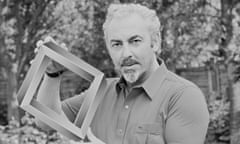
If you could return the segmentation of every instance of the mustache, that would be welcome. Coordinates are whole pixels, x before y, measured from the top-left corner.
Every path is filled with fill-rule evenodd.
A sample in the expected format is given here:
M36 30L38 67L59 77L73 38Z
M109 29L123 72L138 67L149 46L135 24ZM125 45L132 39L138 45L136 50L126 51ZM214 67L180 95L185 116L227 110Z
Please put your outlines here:
M125 58L127 59L123 59L121 63L121 67L126 66L130 66L135 64L139 64L139 62L138 61L131 58Z

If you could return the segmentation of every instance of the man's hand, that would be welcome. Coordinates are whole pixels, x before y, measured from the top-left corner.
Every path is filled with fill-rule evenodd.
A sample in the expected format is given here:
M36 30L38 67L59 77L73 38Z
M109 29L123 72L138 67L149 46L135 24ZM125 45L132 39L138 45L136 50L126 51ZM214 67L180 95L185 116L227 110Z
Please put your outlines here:
M49 64L46 70L47 73L55 73L63 70L66 71L66 68L64 67L60 64L52 60ZM36 45L37 45L37 46L34 51L34 52L36 55L40 47L44 45L44 44L48 42L52 42L58 45L60 45L51 37L47 37L43 40L39 40ZM67 47L66 47L64 43L60 44L61 47L67 51L69 51ZM32 62L31 60L30 64Z
M78 142L74 141L70 141L70 144L106 144L99 139L92 133L91 128L89 128L87 134L87 136L90 141L91 142L82 142L84 141Z
M91 142L91 144L106 144L103 142L99 139L92 133L91 128L89 128L88 131L87 135L89 139Z

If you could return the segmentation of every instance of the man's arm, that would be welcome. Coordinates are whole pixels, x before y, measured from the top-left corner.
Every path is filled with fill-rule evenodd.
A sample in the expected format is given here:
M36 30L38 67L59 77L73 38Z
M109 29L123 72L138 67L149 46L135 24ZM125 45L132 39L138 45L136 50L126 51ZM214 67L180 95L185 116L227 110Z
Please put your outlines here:
M205 100L204 96L200 90L196 87L188 87L179 91L171 100L169 108L168 118L167 118L165 135L167 143L168 144L203 144L204 142L207 131L209 120L209 114Z
M61 76L54 78L52 78L48 77L50 76L44 75L44 77L38 92L37 97L37 101L45 105L59 114L63 116L63 118L67 118L66 117L61 108L61 104L60 97L59 93L60 87ZM36 119L36 124L41 128L45 130L50 130L51 128L49 127L44 123L40 120Z
M62 73L54 76L51 76L51 74L55 74L60 71L63 71L65 68L61 65L53 61L51 61L48 65L47 70L46 68L46 73L43 78L43 80L40 86L39 90L37 94L37 101L47 106L59 114L64 118L66 118L61 108L60 96L59 91L60 93L60 82L62 77ZM37 43L37 48L33 51L36 53L41 46L48 42L57 43L51 37L47 37L43 40L45 41L39 40ZM50 128L40 120L36 119L36 124L40 127L46 130L47 130ZM60 47L63 48L68 51L69 50L65 47ZM50 76L47 76L49 75L50 73Z
M45 75L42 83L39 89L38 95L37 96L37 100L41 103L47 106L62 116L62 117L67 119L72 122L74 121L79 110L81 106L83 101L86 94L86 92L82 92L81 94L77 95L62 101L60 99L60 86L61 76L56 78L51 78L46 75ZM36 124L41 128L48 130L49 128L48 126L39 120L36 120Z

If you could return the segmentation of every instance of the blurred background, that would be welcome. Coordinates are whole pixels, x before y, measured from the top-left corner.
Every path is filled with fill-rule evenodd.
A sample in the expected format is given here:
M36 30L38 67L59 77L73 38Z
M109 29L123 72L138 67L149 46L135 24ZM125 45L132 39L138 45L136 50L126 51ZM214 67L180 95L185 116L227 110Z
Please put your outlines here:
M38 40L43 39L47 36L51 36L60 43L65 43L70 48L72 53L105 73L107 77L113 77L117 75L114 71L113 66L105 47L103 36L102 25L105 19L106 10L110 3L127 3L132 2L142 4L150 8L155 9L162 25L161 36L162 34L162 52L160 56L166 63L170 70L194 82L201 88L205 95L211 118L205 144L240 144L240 32L240 0L103 0L4 0L0 0L0 144L47 144L54 143L65 144L71 142L57 133L46 133L37 128L34 124L31 116L19 109L16 99L17 92L30 66L30 62L34 57L34 49ZM61 86L61 98L64 99L82 91L88 87L89 83L71 73L64 75Z

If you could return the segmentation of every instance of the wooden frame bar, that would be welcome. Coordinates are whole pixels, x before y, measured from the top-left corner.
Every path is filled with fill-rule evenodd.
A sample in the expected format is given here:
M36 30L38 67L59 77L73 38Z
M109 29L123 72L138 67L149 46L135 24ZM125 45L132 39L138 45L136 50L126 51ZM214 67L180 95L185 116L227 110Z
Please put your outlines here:
M104 74L82 60L68 52L55 43L51 42L48 42L43 45L39 49L38 53L33 61L29 70L18 92L18 101L21 108L37 118L41 120L54 129L58 131L68 137L75 140L82 140L87 134L90 125L98 106L104 95L106 90L106 82L104 78ZM53 60L59 63L73 72L85 79L91 82L91 86L89 87L87 96L84 100L82 105L73 124L68 120L33 98L35 94L43 76L48 65L51 60Z

